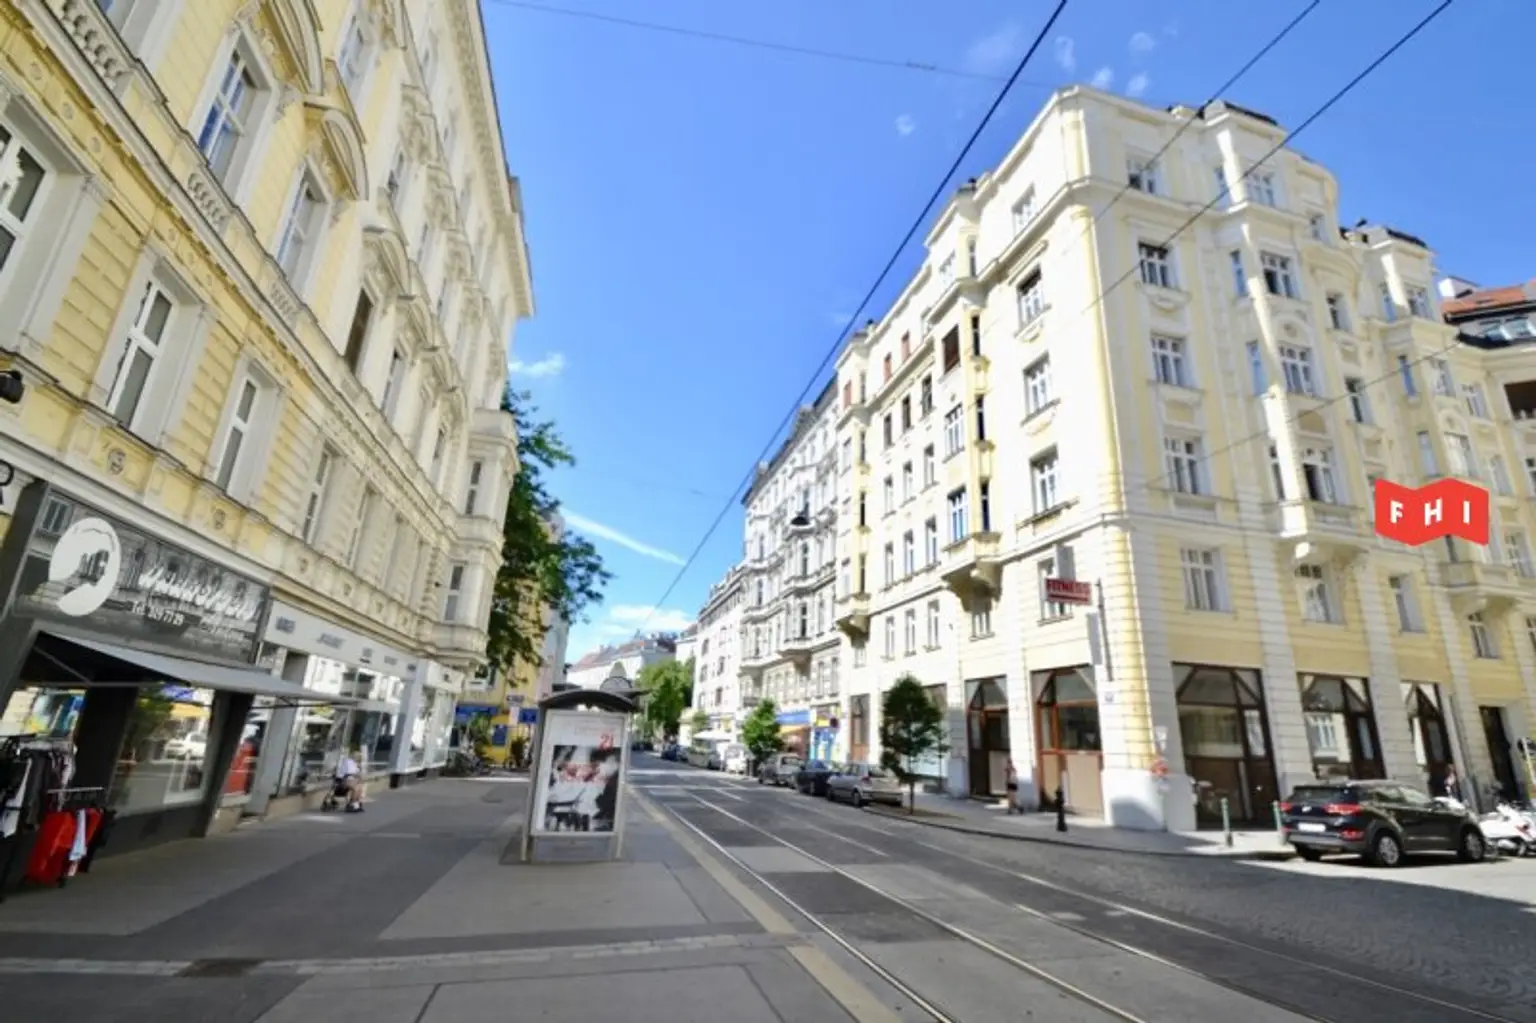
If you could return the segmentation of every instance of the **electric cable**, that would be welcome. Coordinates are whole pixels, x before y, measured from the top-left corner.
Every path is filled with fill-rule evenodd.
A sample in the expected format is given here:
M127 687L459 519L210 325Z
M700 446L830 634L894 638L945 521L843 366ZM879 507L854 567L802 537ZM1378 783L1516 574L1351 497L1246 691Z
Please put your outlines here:
M950 182L1015 85L1067 5L1068 0L1058 0L1054 9L942 177L869 288L791 406L789 411L774 429L761 453L721 509L640 626L642 632L658 608L662 607L718 529L741 493L755 481L759 465L771 456L781 433L793 422L806 398L815 388L823 373L841 351L851 328L875 296L925 222L934 205L945 194Z

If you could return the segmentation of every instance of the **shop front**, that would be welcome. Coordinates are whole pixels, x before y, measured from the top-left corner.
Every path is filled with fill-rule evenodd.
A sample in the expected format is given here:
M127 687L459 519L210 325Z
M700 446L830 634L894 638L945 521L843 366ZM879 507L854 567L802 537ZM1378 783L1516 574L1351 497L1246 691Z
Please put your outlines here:
M833 761L836 750L840 723L838 704L830 703L813 707L811 711L811 727L809 760Z
M1428 793L1435 796L1448 795L1447 780L1455 766L1450 719L1443 689L1438 683L1403 681L1400 686L1418 766Z
M455 708L464 684L463 676L432 661L420 661L415 680L406 684L398 721L399 741L393 743L388 767L391 787L437 774L446 763L451 750Z
M812 724L812 713L808 708L779 712L776 719L779 726L784 751L808 759Z
M1260 674L1255 669L1174 663L1172 667L1176 690L1179 727L1187 774L1194 781L1196 793L1196 822L1201 827L1220 827L1223 822L1223 800L1234 825L1264 827L1273 826L1272 803L1280 797Z
M258 663L261 635L271 599L266 584L87 505L42 481L35 481L22 492L0 553L0 675L0 756L11 788L0 799L12 812L0 827L0 868L10 863L0 886L14 882L46 815L89 809L105 822L103 855L209 832L225 793L244 787L260 768L263 726L251 727L253 710L327 702Z
M1381 752L1370 681L1363 678L1304 673L1299 676L1304 716L1314 772L1317 778L1324 781L1343 779L1383 779L1387 777Z
M254 707L245 727L272 751L258 771L250 772L245 792L226 791L224 805L248 816L285 813L300 809L327 787L344 752L350 752L369 780L388 776L397 741L405 691L418 670L416 657L284 601L274 599L263 635L262 661L285 679L313 694L314 703L300 707Z
M1011 754L1006 678L1001 677L965 680L966 709L967 759L969 774L969 795L978 798L1007 797L1007 769Z
M1039 783L1042 806L1052 806L1059 790L1067 807L1075 813L1102 817L1104 810L1102 779L1102 735L1099 718L1099 703L1090 665L1038 671L1032 674L1031 687L1035 693Z

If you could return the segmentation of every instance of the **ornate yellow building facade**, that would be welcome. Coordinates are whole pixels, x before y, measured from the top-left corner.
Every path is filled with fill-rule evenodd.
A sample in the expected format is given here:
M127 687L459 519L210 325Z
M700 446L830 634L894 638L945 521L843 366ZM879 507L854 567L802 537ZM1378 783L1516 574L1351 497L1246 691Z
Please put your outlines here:
M28 509L27 537L9 537L24 567L85 514L128 528L138 545L123 543L123 620L69 619L73 636L194 657L143 623L175 612L133 595L133 550L147 549L197 579L236 577L259 610L233 623L201 605L198 627L250 639L218 652L319 696L253 692L239 744L260 749L245 793L225 792L224 806L315 788L343 749L360 751L370 771L408 777L442 762L456 692L481 663L505 497L517 468L514 423L500 408L511 334L534 307L519 188L506 166L478 3L379 0L19 0L0 8L0 369L19 370L27 390L19 403L0 406L0 457L16 470L5 490L0 532ZM219 689L203 678L179 680L206 691L204 789L221 773ZM24 651L0 660L0 696L32 690Z

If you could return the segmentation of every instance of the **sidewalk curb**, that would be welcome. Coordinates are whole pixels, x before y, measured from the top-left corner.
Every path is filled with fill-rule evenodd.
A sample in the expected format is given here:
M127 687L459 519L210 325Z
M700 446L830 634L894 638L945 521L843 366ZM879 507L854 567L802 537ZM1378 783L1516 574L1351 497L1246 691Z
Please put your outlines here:
M1280 849L1205 853L1186 850L1142 850L1119 848L1070 839L1060 839L1010 832L997 831L963 824L955 824L866 807L862 811L878 817L905 823L937 828L954 832L1037 844L1140 856L1149 856L1203 860L1288 861L1296 856L1290 848Z

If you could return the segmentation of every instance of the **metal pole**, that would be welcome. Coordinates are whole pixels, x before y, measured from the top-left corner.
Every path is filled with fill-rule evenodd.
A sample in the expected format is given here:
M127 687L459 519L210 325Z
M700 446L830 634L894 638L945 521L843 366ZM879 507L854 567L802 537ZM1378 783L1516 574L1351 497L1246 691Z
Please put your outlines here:
M1282 845L1286 844L1285 831L1282 814L1279 801L1273 801L1272 808L1277 834Z
M1107 681L1113 681L1112 656L1110 650L1106 611L1102 585L1099 581L1095 581L1096 608L1099 619L1099 627L1104 664L1104 674Z
M1229 800L1227 797L1222 797L1220 803L1224 840L1224 845L1229 848L1233 847L1234 841L1231 824Z

